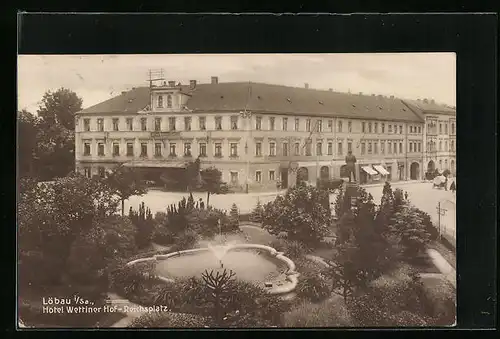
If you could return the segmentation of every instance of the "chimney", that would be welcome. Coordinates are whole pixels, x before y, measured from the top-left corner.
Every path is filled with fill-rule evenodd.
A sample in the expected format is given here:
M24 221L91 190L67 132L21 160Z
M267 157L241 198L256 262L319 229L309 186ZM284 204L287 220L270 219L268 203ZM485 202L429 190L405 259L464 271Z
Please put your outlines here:
M334 90L331 88L329 88L329 91L332 92Z
M171 87L175 87L175 81L168 81L168 86Z
M374 95L376 94L371 94L372 97L376 96Z
M362 96L363 94L363 92L359 92L359 95Z
M211 84L218 84L218 77L216 76L212 76L211 79Z
M431 99L431 103L434 104L435 104L435 100L433 99Z
M394 95L392 95L391 94L390 99L394 99Z
M427 104L428 103L428 99L426 97L425 99L424 97L423 102Z
M122 91L121 94L123 95L127 93L126 91Z
M190 80L190 89L195 89L196 87L196 80Z
M306 84L304 85L306 89L309 89L309 84L308 83L304 83Z
M165 86L167 86L167 82L165 81L163 81L163 86L167 87Z

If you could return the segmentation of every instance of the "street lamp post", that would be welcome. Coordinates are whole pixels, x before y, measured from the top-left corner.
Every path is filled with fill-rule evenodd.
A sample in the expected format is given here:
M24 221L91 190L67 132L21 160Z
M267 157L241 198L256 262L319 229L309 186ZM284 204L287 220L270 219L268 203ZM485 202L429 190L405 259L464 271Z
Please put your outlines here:
M445 215L447 210L441 207L441 202L438 202L438 205L436 209L438 214L438 227L439 237L441 241L442 236L441 225L441 216L443 216ZM444 226L446 227L445 224Z

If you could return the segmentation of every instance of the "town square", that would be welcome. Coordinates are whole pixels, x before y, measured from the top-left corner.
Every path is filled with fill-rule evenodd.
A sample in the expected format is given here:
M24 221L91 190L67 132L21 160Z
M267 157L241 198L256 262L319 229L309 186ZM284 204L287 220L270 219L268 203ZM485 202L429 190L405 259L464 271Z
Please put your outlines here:
M445 53L396 53L388 54L122 55L20 56L20 104L18 112L19 157L18 242L18 318L20 328L178 328L448 327L456 323L456 227L457 163L454 55ZM42 79L30 84L29 73L35 69ZM412 76L412 83L401 78L402 73Z

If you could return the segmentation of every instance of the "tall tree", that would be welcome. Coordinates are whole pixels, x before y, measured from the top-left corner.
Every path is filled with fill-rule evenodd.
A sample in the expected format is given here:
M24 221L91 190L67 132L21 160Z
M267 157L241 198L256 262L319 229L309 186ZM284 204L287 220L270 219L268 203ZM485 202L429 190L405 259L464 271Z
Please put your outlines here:
M63 177L74 171L74 114L82 109L82 99L69 89L62 88L54 92L49 91L45 93L42 99L42 103L37 112L40 119L39 125L37 157L39 158L39 174L42 180L51 180L56 177Z
M144 181L141 177L137 170L127 167L123 166L119 166L112 171L108 176L106 180L109 186L119 197L121 201L121 205L122 215L124 215L124 201L132 196L137 195L142 195L147 193L147 187Z
M35 115L25 110L18 112L18 145L19 173L20 177L35 177L35 159L37 147L37 139L39 119Z
M66 263L73 241L82 234L89 231L98 222L114 214L116 210L118 201L111 190L101 181L87 178L78 175L58 179L54 183L25 184L19 198L18 209L18 220L20 267L24 273L21 277L27 282L31 279L53 279L54 284L61 278L61 274L65 269ZM40 271L44 274L33 274Z
M61 88L54 92L48 91L45 93L42 99L42 104L38 110L38 114L43 121L48 124L59 124L69 130L74 130L74 114L82 109L82 99L74 92L69 89Z
M224 192L223 187L224 183L222 180L222 175L221 171L214 167L204 169L200 171L201 183L201 189L207 192L207 209L209 205L210 194L220 194Z
M202 181L200 173L201 165L201 161L199 157L198 157L195 161L189 162L186 168L186 183L188 192L190 192L194 189L199 189L202 185Z

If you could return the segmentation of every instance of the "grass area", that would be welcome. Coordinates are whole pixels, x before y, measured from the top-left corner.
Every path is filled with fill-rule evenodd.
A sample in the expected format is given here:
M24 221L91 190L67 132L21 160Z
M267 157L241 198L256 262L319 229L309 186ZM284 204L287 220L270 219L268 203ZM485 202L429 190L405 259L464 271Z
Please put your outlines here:
M247 226L241 225L243 226L240 226L241 231L248 237L248 242L258 244L267 245L272 242L272 241L278 239L273 235L269 234L266 230L253 226Z

